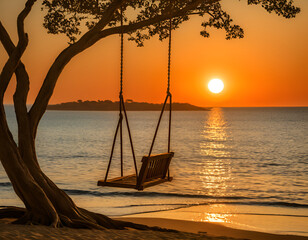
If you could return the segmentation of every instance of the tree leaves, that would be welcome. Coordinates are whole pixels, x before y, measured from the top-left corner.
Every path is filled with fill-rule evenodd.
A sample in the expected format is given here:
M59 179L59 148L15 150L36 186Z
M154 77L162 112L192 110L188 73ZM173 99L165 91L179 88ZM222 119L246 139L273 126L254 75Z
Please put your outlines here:
M157 35L161 41L169 36L169 17L172 17L172 29L177 29L193 15L198 16L203 19L202 25L201 35L205 37L209 37L208 28L223 29L226 33L226 39L240 38L244 38L244 30L238 25L233 23L231 16L226 12L222 8L219 0L122 0L123 16L123 20L125 25L133 24L153 19L158 19L159 16L164 16L163 20L153 21L149 21L149 24L129 33L129 40L135 41L138 46L143 46L144 41ZM56 34L62 33L68 37L71 43L77 40L78 36L87 29L92 29L102 17L105 11L115 0L44 0L42 9L47 10L44 20L44 26L49 33ZM266 11L275 13L286 18L293 18L301 10L294 6L292 0L247 0L248 5L261 5ZM120 8L113 13L113 17L108 21L107 28L119 27L121 18Z
M257 5L259 4L270 13L274 11L277 15L282 16L286 18L293 18L300 12L300 8L294 6L293 4L293 0L248 0L248 4L251 5Z
M226 39L228 40L236 38L243 38L244 36L244 30L238 25L232 24L233 20L231 18L229 14L222 10L220 4L216 3L217 4L212 5L208 11L208 13L210 16L209 20L202 23L203 28L205 29L201 31L201 35L205 37L209 37L210 35L207 30L208 27L213 27L217 29L224 29L226 33Z

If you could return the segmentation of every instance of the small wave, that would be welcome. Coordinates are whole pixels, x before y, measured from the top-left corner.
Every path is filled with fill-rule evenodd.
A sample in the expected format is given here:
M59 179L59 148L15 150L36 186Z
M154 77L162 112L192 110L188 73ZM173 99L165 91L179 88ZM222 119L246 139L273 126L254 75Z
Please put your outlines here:
M170 193L145 192L102 192L96 191L78 190L74 190L66 189L65 192L72 195L89 195L101 197L117 197L115 196L124 197L150 197L157 198L162 197L166 198L175 197L180 199L183 198L203 199L212 200L218 200L214 202L202 202L190 204L180 203L170 203L172 204L166 203L157 204L135 205L126 205L122 207L156 206L161 206L165 205L187 207L200 205L219 204L229 204L244 205L267 206L294 207L295 208L308 208L308 204L303 204L291 202L279 201L264 201L269 198L260 197L254 198L238 196L217 196L201 195ZM229 201L222 201L224 200L231 200Z
M116 206L113 208L125 208L142 207L148 207L165 206L180 206L182 207L199 205L201 204L193 204L177 203L163 203L159 204L140 204L136 205L138 204L128 205L120 206Z
M286 167L291 165L289 164L285 164L271 163L267 163L258 165L260 167L276 167L274 166L278 167L282 166Z
M263 165L272 166L286 166L286 164L270 163L266 164ZM289 165L290 165L290 164L289 163Z
M84 195L105 196L118 196L139 197L171 197L188 198L209 199L218 199L235 200L252 199L248 197L236 196L218 196L200 195L188 194L168 193L148 192L100 192L96 191L78 190L65 189L63 190L69 194L76 195Z
M288 214L283 214L267 213L238 213L236 212L232 213L232 212L229 213L229 212L225 214L227 214L244 215L248 215L265 216L278 216L291 217L308 218L308 215L304 215ZM218 213L220 214L224 214L225 213Z
M217 202L218 205L219 204L228 204L243 205L247 205L264 206L269 206L282 207L286 207L303 208L308 208L308 204L303 204L287 202L278 202L254 201L250 201L246 202ZM212 204L216 204L216 203L209 203Z
M229 141L225 140L213 139L205 137L204 141L205 139L205 143L206 142L221 143L225 143Z
M207 155L206 154L205 159L220 159L235 160L242 160L249 159L244 157L239 157L223 156Z
M221 204L230 205L244 205L271 206L275 205L273 203L269 203L249 202L244 203L236 202L217 202L213 203L206 202L208 203L187 204L156 204L133 205L131 205L114 207L117 208L121 208L138 207L159 206L164 206L164 209L158 209L154 210L142 211L131 213L123 214L117 216L125 216L143 214L148 213L163 212L173 210L183 209L196 206L213 205ZM230 212L226 213L221 212L217 214L225 214L246 215L251 215L278 216L293 217L308 218L308 215L302 215L286 214L264 213L255 213L251 212L247 213L235 212L234 213ZM308 209L308 205L295 204L297 207L300 206ZM277 206L281 206L281 203L277 203L276 207ZM172 207L166 209L165 206L170 206ZM291 205L293 205L294 208L294 204Z
M285 207L304 208L308 208L308 205L304 204L291 203L285 202L259 202L255 201L243 202L237 202L227 201L229 202L222 201L219 201L215 202L211 202L195 203L191 204L181 203L175 203L169 204L171 203L151 204L130 205L120 206L116 207L116 208L120 208L141 207L145 207L166 206L179 206L174 208L174 209L191 207L195 206L212 205L220 204L229 205L242 205L263 206L268 206ZM308 217L308 216L304 216L304 217Z
M279 206L286 207L303 208L308 208L308 204L302 204L286 202L249 202L248 205L252 205L267 206ZM237 203L240 204L247 204L245 203Z
M0 182L0 187L4 187L11 186L13 185L9 182Z
M287 234L287 235L291 233L296 233L300 235L304 235L303 234L307 235L308 232L306 231L281 231L281 233Z
M234 202L219 202L215 203L211 203L191 204L163 204L147 205L149 204L141 205L137 205L119 206L114 208L118 208L138 207L157 206L164 206L164 208L165 209L159 209L144 211L136 211L136 212L119 215L120 216L125 216L142 214L149 213L162 212L174 210L183 209L196 206L213 205L220 204L239 205L242 203ZM291 217L308 218L308 215L285 214L266 213L242 212L231 212L223 213L225 212L220 212L216 214L223 214L246 215L267 216L280 216ZM245 203L245 205L261 205L259 204L253 204L253 202L249 203ZM169 208L165 208L167 206L173 206Z
M262 213L249 213L231 212L226 212L228 213L221 212L217 212L219 213L214 213L216 214L225 215L223 214L232 215L246 215L263 216L275 216L290 217L307 218L308 218L308 215L301 215L283 214L274 214L268 213L270 214ZM143 214L148 213L163 212L167 211L180 209L183 208L187 208L185 207L178 207L176 208L171 209L153 210L140 212L123 214L124 215L116 215L119 216L125 216ZM213 214L213 212L210 213ZM188 207L190 207L189 205Z
M70 155L64 156L66 155L62 155L46 156L42 155L38 157L41 157L39 158L45 159L49 161L51 160L68 159L99 159L102 157L98 155Z

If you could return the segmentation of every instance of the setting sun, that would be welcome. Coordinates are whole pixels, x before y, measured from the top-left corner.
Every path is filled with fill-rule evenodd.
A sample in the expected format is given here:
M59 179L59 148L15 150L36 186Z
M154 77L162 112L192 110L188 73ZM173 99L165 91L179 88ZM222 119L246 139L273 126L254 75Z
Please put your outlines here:
M212 79L208 84L208 89L213 93L220 93L224 88L224 84L222 80L218 79Z

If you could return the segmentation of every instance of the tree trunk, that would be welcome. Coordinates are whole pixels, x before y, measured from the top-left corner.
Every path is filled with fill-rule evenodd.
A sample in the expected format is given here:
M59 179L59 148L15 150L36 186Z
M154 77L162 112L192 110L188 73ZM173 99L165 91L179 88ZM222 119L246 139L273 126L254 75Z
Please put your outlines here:
M2 104L0 111L0 158L3 166L13 186L14 190L19 197L24 203L28 211L27 214L28 217L33 219L34 222L41 221L45 224L56 226L59 221L58 216L55 209L50 201L44 192L37 183L34 179L26 166L21 158L20 154L6 123L5 116L4 108Z

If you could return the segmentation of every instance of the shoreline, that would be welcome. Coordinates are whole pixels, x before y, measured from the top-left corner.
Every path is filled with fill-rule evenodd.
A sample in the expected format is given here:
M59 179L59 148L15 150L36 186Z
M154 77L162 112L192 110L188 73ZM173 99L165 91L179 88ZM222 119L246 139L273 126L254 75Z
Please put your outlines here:
M152 227L156 226L162 228L180 231L177 233L171 232L141 231L132 229L124 230L108 230L104 231L83 229L59 228L55 229L44 226L14 225L9 223L14 219L0 219L0 240L12 240L21 239L26 240L35 239L39 240L44 239L61 239L65 240L80 239L87 239L91 240L96 239L169 239L173 240L180 239L229 240L241 240L245 239L256 240L308 240L308 226L307 217L303 209L291 210L296 215L290 216L286 215L291 209L265 207L251 209L246 206L239 208L233 208L234 206L226 206L222 204L203 206L194 206L186 208L147 213L126 215L124 216L108 216L114 219L128 221L139 224L143 224ZM257 212L261 213L263 211L269 215L255 214ZM90 209L90 211L99 212L98 209ZM280 216L273 214L274 212L282 214Z
M51 228L46 226L24 225L18 225L10 224L13 219L0 219L0 238L3 240L16 240L21 239L25 240L32 239L36 240L51 239L71 240L76 239L90 240L97 239L111 239L109 240L118 239L145 239L183 239L224 240L248 239L253 240L308 240L308 237L291 235L282 235L265 233L252 231L240 230L227 227L220 224L168 219L156 218L130 218L125 217L116 219L130 221L136 223L144 224L150 226L156 226L181 231L176 233L172 232L145 231L133 230L107 230L103 231L97 230L62 228Z
M265 239L272 240L308 240L308 209L306 208L267 206L253 206L217 203L215 204L192 206L145 213L136 213L120 215L112 214L108 213L106 206L102 205L97 205L97 201L92 199L95 206L90 207L88 200L84 202L75 199L79 206L85 208L90 211L104 214L112 218L122 220L153 226L172 229L197 234L198 232L205 233L211 236L215 236L215 240L224 235L230 239L242 239L261 240ZM14 236L19 236L22 231L37 231L30 228L25 228L21 230L16 229L9 226L11 230L7 230L3 237L1 234L6 230L0 231L0 239L15 239L14 237L8 238L4 238L11 231L16 232ZM194 236L192 237L184 235L174 239L197 239L201 236ZM72 231L73 236L80 233ZM135 234L131 239L138 239ZM3 228L0 218L0 229ZM53 239L64 239L58 236ZM67 234L60 229L61 234ZM29 238L31 239L45 239L43 238ZM105 239L114 239L109 236ZM130 237L130 232L126 233ZM75 238L66 238L70 240ZM83 237L78 239L84 239Z
M126 219L124 220L129 221L135 223L144 224L150 226L156 226L169 229L172 229L184 232L195 233L205 233L211 237L229 237L237 239L263 240L267 239L270 240L308 240L308 237L304 236L292 235L286 235L266 233L265 232L251 231L238 229L227 227L222 224L218 223L201 222L182 220L159 218L134 217L132 218L128 217L118 218L120 220Z
M304 208L290 208L266 206L254 206L236 205L232 204L228 205L224 204L212 204L210 205L200 205L174 209L173 210L127 215L121 217L129 219L152 218L184 221L209 224L216 224L232 229L244 231L260 232L269 234L280 235L293 235L306 237L308 240L308 213L308 209Z

